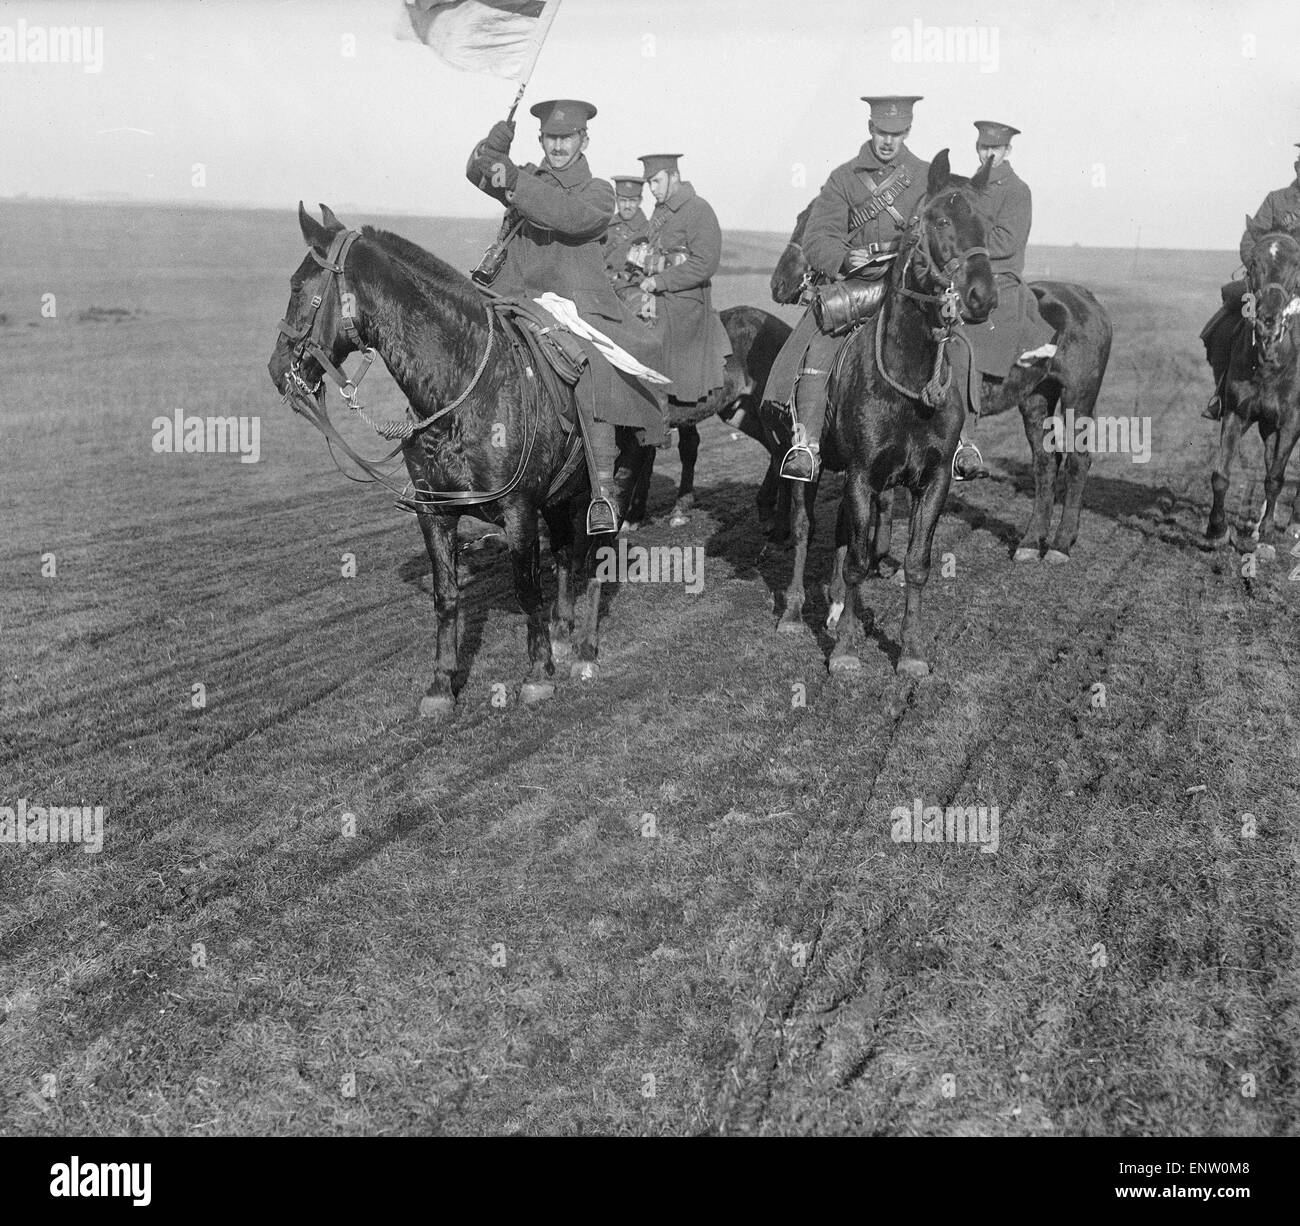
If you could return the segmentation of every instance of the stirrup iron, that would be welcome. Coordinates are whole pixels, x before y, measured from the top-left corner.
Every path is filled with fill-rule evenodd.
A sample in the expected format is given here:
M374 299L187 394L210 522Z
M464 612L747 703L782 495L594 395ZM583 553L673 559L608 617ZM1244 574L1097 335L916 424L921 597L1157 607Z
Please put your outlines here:
M807 483L811 482L816 474L818 463L817 457L808 445L797 444L790 447L782 461L780 474L783 479ZM809 460L810 476L806 477L787 473L785 468L795 456L800 453L806 455Z
M586 515L586 531L588 536L614 533L618 532L619 522L618 513L611 499L604 495L597 495L590 500ZM609 512L608 526L603 526L598 522L594 522L593 516L599 516L602 504Z

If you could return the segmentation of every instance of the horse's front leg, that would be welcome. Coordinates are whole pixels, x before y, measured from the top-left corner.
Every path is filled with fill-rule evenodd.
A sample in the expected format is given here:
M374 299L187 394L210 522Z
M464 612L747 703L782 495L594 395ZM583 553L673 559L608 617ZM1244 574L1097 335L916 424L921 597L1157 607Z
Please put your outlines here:
M865 588L869 567L870 541L869 520L879 496L871 487L865 471L852 466L846 476L837 531L837 543L841 529L846 533L843 557L843 602L838 621L838 637L829 661L831 675L859 672L862 667L856 644L859 601L865 600Z
M1230 404L1223 415L1218 453L1211 477L1212 497L1212 506L1205 534L1211 545L1221 544L1228 540L1229 534L1226 513L1226 498L1229 487L1231 468L1237 445L1247 424Z
M568 502L544 511L550 536L551 547L556 569L556 593L552 607L549 628L552 658L555 663L562 665L568 662L573 655L572 638L575 617L574 575L573 511Z
M832 574L828 589L828 611L825 626L829 632L834 633L846 603L847 597L844 570L848 547L852 537L852 527L850 517L850 499L846 496L842 496L837 517L835 547ZM871 497L871 517L878 515L878 497L873 493Z
M900 564L891 554L893 523L893 503L894 491L890 489L879 493L872 491L869 524L868 578L884 577L889 578L895 574Z
M681 469L678 497L670 518L670 527L680 527L690 522L690 512L694 505L694 476L700 441L697 427L693 424L686 424L678 427L678 446Z
M585 529L585 508L578 507L574 515L575 556L574 579L575 587L585 587L585 600L578 626L578 640L575 645L576 657L570 665L570 676L581 681L598 680L599 624L603 572L612 569L618 552L614 536L587 537Z
M1053 455L1048 451L1044 425L1052 410L1043 394L1036 393L1026 398L1021 407L1024 429L1030 448L1034 474L1034 509L1029 523L1014 553L1014 562L1035 562L1039 560L1045 548L1054 500L1054 482ZM917 509L915 501L912 508L914 523ZM909 542L909 559L911 555L911 546ZM945 490L950 482L945 480Z
M791 528L794 546L794 557L791 578L785 596L784 608L777 627L780 633L801 633L804 628L802 617L805 594L805 570L810 540L815 524L814 508L818 482L801 483L802 490L791 491ZM783 479L783 484L791 484Z
M546 621L540 581L540 549L537 526L537 508L530 503L520 501L507 506L505 522L517 598L527 621L529 668L520 693L520 700L525 704L533 704L553 697L556 688L550 679L554 672L550 637Z
M435 514L420 512L417 518L432 565L432 581L437 622L436 639L435 674L420 704L420 717L437 720L449 717L455 710L454 677L458 664L459 592L457 573L457 530L460 514Z
M930 572L933 539L950 485L950 470L940 470L926 487L912 490L912 500L908 547L905 560L906 600L901 636L901 652L896 671L909 677L924 678L930 671L922 643L922 594Z
M1274 557L1276 550L1272 542L1277 526L1275 519L1278 499L1284 486L1286 469L1292 452L1300 435L1300 417L1294 417L1290 420L1284 420L1279 430L1265 443L1265 502L1258 528L1259 538L1259 551L1261 560Z

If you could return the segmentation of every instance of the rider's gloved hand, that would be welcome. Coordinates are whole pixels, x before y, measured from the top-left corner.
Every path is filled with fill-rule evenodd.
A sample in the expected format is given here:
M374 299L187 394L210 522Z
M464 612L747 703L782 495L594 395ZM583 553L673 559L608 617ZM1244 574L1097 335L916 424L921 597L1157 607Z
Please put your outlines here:
M515 132L515 124L510 121L497 121L493 126L488 136L483 143L486 148L503 156L508 155Z
M873 258L872 253L866 248L850 249L844 258L841 267L841 272L846 276L852 276L870 264Z
M502 187L508 192L514 191L519 175L518 167L504 154L495 153L484 145L474 160L474 168L477 174L494 187Z

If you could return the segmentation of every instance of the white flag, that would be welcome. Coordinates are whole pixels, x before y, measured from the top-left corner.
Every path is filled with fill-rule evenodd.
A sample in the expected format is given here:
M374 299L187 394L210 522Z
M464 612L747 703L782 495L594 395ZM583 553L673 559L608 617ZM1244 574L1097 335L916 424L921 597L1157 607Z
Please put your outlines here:
M488 74L523 82L528 78L560 0L405 0L397 38L425 43L449 65L465 71Z

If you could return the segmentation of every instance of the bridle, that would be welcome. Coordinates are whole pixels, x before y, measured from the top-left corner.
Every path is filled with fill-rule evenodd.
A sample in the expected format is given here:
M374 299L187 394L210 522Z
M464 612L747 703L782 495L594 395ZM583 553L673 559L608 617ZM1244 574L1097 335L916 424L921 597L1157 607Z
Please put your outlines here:
M407 484L407 489L398 489L389 482L396 469L385 471L378 467L394 459L412 437L458 409L477 387L488 365L497 332L496 310L490 302L486 306L488 336L483 355L468 385L456 398L427 417L416 419L408 407L408 419L400 422L372 422L358 400L358 387L376 357L375 349L364 344L352 315L355 298L349 290L344 264L353 243L361 236L359 231L343 230L336 233L324 257L311 247L309 254L330 276L311 298L310 312L302 327L292 329L286 318L280 321L279 332L292 346L283 399L323 433L333 457L336 446L368 476L356 477L339 466L349 480L378 483L399 496L399 508L418 511L450 506L472 506L496 501L514 491L524 478L536 439L539 392L534 391L525 407L524 436L515 473L505 485L493 491L420 489ZM386 439L399 441L392 451L376 461L361 456L340 436L319 396L327 374L349 407ZM332 284L338 293L343 331L355 348L362 351L362 363L355 377L349 377L336 365L326 347L320 310ZM309 354L325 373L312 385L301 373L302 360ZM534 383L532 368L513 353L527 387Z
M925 306L937 305L940 325L930 330L937 347L931 377L919 392L911 390L893 378L885 368L883 350L887 303L883 305L877 316L875 355L878 372L893 389L930 407L936 407L945 400L951 385L952 366L945 362L947 345L956 339L970 347L969 339L956 330L962 321L961 297L955 283L955 272L972 258L979 255L990 256L986 246L973 246L957 253L941 267L936 264L930 250L929 234L923 209L917 221L911 246L899 253L900 270L895 276L893 289L900 295ZM910 272L922 286L933 290L939 286L945 286L937 292L909 288L905 283Z
M941 267L936 264L931 252L926 218L923 210L919 216L911 251L907 252L904 272L913 270L920 284L925 284L924 278L928 278L930 287L945 285L939 293L926 293L908 289L901 278L895 288L901 295L925 304L938 304L940 320L950 329L957 326L961 322L961 300L955 284L955 272L968 260L979 255L990 256L986 246L973 246L957 253Z
M1259 347L1280 342L1288 320L1300 312L1300 295L1278 281L1269 281L1257 292L1250 288L1242 301L1242 316L1252 323L1252 344ZM1274 325L1266 330L1264 321L1259 312L1259 305L1272 290L1276 290L1285 302L1283 309L1274 316Z
M344 265L349 249L360 235L358 231L342 230L334 236L327 254L323 257L313 248L308 249L311 258L330 275L330 281L313 295L307 320L299 329L292 329L285 318L280 321L279 331L292 345L288 384L293 393L315 399L327 373L352 408L357 409L356 396L358 386L374 360L375 351L362 343L351 309L355 299L348 289ZM330 283L337 287L343 330L354 347L363 351L363 363L355 379L349 378L335 364L323 344L324 338L320 331L320 310ZM311 355L324 372L314 385L308 384L301 374L301 364L306 355ZM287 391L286 396L297 410L296 396Z

